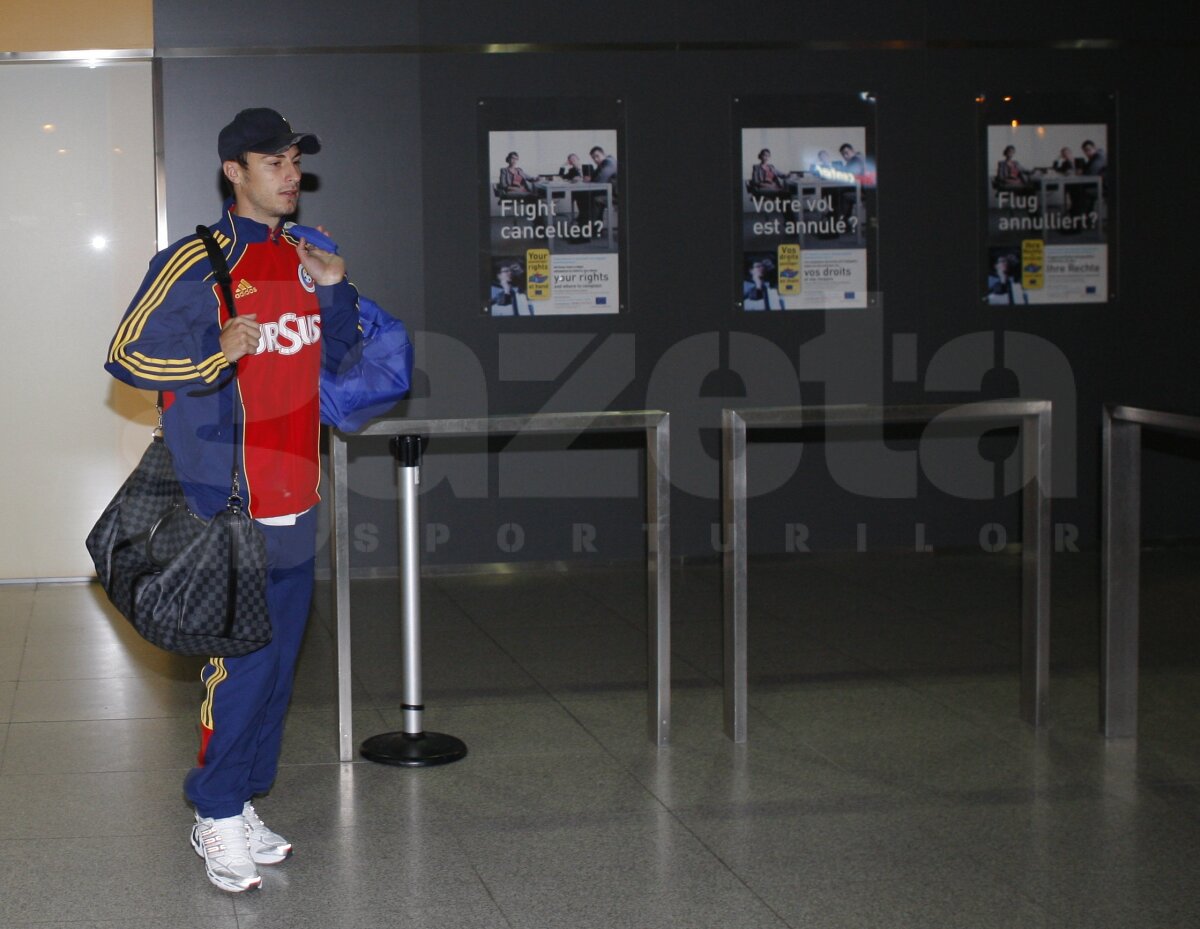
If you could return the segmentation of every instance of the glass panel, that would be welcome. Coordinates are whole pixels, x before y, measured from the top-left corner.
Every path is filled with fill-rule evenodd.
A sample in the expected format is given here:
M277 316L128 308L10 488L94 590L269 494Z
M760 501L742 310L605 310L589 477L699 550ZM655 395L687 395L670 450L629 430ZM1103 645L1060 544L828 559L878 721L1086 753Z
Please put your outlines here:
M117 384L102 368L109 340L156 247L152 65L141 61L91 64L21 63L0 66L0 126L4 126L4 143L0 148L0 176L4 176L3 229L0 263L7 286L0 293L0 315L7 338L4 364L0 366L0 411L7 440L0 444L0 471L6 484L0 502L0 579L85 576L94 573L83 542L89 528L145 448L154 417L152 397Z

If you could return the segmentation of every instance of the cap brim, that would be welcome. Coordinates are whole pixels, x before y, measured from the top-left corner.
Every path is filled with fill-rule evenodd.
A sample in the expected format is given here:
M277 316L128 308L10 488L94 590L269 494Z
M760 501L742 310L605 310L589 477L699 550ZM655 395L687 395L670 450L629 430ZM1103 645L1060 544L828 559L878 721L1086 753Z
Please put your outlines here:
M293 133L282 135L255 145L247 150L251 152L263 154L275 154L285 151L294 145L304 154L314 154L320 151L321 145L319 137L311 133Z

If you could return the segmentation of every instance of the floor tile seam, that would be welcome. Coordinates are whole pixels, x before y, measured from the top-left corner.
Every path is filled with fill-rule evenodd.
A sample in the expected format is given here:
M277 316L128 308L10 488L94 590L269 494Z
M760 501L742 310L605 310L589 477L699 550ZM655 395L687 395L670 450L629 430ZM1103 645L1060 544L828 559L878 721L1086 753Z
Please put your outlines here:
M451 826L450 834L463 859L467 863L479 884L496 910L509 928L513 929L514 925L508 912L497 898L486 878L481 874L470 853L463 843L462 836Z
M862 665L873 672L869 677L879 679L883 682L896 684L916 695L926 703L932 706L943 707L942 703L935 700L927 694L915 687L906 679L912 675L912 670L899 671L891 671L868 665ZM843 657L858 661L859 665L864 663L852 653L830 643L824 643L830 650L837 653ZM752 701L752 693L748 693L748 699Z
M160 682L167 686L174 685L203 687L200 678L201 664L196 664L196 675L189 674L183 677L169 677L154 669L147 669L146 673L132 676L120 675L87 676L58 678L49 678L21 679L18 683L32 682L41 683L52 682L56 683L77 682L81 683L142 680L154 682Z
M640 632L644 632L651 623L650 607L647 602L644 623L639 623L631 619L619 610L602 600L586 587L581 587L568 570L564 575L565 582L575 591L581 594L605 612L620 619L623 623Z
M570 719L595 743L600 753L608 757L621 770L636 783L646 789L640 782L634 773L634 769L624 756L619 755L605 744L595 732L568 706L556 696L552 696L553 702ZM666 808L659 797L647 789L648 794L659 804ZM645 733L640 731L638 736L645 737Z
M946 711L961 722L967 723L972 731L977 731L1011 748L1022 748L1022 746L1007 738L1004 734L993 731L992 727L980 724L979 719L965 714L958 706L923 691L911 682L909 671L902 674L884 672L886 676L926 702ZM1012 709L1014 717L1019 716L1019 704L1014 699Z
M703 686L723 686L723 679L707 673L693 661L676 651L673 644L670 650L671 663L670 674L673 679L680 669L677 665L682 665L684 670L689 670L699 677L705 682ZM669 681L668 686L673 689L675 685L673 681Z
M562 706L561 702L527 663L515 655L499 641L491 631L480 624L459 604L460 608L480 633L487 639L537 685L540 690L558 705ZM713 680L709 676L682 657L677 659L695 673L706 680ZM612 626L608 623L585 623L572 628L595 628L606 629ZM621 617L622 621L633 630L640 633L645 632L644 628L628 622ZM672 649L672 672L676 671L675 664L677 657ZM601 604L607 611L620 615L605 605ZM446 591L447 595L454 599L452 591ZM586 596L592 596L585 591Z
M825 817L918 815L928 810L930 805L923 803L918 792L898 790L883 784L883 788L873 793L850 793L826 787L823 793L801 798L792 796L785 800L766 799L739 801L696 800L675 806L674 811L678 816L705 819L721 816L731 821L740 821L748 814L762 812L777 816ZM795 807L797 803L810 804L809 808L802 809Z
M679 824L683 832L695 842L697 847L709 861L719 866L756 901L765 909L773 915L778 922L779 926L789 929L800 929L789 922L758 893L749 886L743 878L697 836L683 824ZM622 876L627 874L626 867L604 867L599 871L607 876ZM497 904L507 918L507 913L501 904ZM486 887L486 879L481 878ZM492 888L488 887L489 895Z
M19 652L21 658L17 661L16 676L16 682L19 683L22 679L22 673L25 662L28 658L29 646L29 638L33 625L32 619L33 599L31 596L28 609L29 611L24 620L24 629L19 644L12 647Z
M743 876L719 853L712 847L683 820L674 809L667 808L667 813L674 822L682 829L715 861L754 899L777 919L780 924L788 929L804 929L790 922L769 902L751 886Z
M794 742L834 769L852 777L861 778L868 776L862 771L851 766L829 754L818 746L799 736L792 735ZM877 772L871 772L869 776L886 789L918 797L920 793L918 786L897 777L888 778ZM769 711L751 706L752 710L762 716L783 732L788 732L787 727L772 717Z
M923 603L915 603L897 596L885 585L881 586L881 580L873 579L869 573L865 577L858 573L851 575L841 574L848 580L866 587L871 594L881 599L904 607L921 616L945 625L935 613L930 613L928 607ZM1015 606L1019 607L1020 603L1019 588L1019 577L1014 579L1017 593L1013 598ZM842 568L842 573L847 570Z
M587 599L593 607L598 607L598 612L588 615L596 617L582 622L572 622L568 624L544 622L533 623L534 627L553 625L564 628L591 627L610 628L617 625L624 626L637 630L644 629L643 625L631 620L619 611L599 600L586 590L576 588L574 592ZM508 628L528 624L529 620L523 617L515 618L502 617L491 620L477 618L472 607L454 598L453 594L448 594L456 608L466 622L478 627L488 624L503 628ZM546 604L547 608L552 609L556 608L554 604Z
M152 671L142 673L123 675L115 675L103 677L41 676L27 676L20 679L17 683L42 684L63 684L94 683L103 685L111 682L134 681L152 683L164 680L162 676ZM172 679L165 679L179 683L191 683ZM202 686L197 682L198 688Z
M174 773L182 779L192 768L185 766L144 767L77 770L68 769L18 770L9 770L11 764L5 763L0 769L0 784L11 778L90 778L111 775L121 775L125 776L141 774L154 775L166 773Z
M92 723L115 722L146 722L156 720L195 720L195 712L190 710L185 714L176 714L156 716L103 716L85 717L77 716L38 718L14 718L9 720L10 724L29 725L60 723Z
M884 669L880 669L866 662L859 656L837 641L832 641L818 632L810 632L805 634L810 636L813 641L842 658L852 661L861 667L869 669L877 673L886 675L887 673ZM752 629L747 629L747 639L752 633ZM747 617L747 624L749 627L750 617ZM782 621L777 616L777 621Z

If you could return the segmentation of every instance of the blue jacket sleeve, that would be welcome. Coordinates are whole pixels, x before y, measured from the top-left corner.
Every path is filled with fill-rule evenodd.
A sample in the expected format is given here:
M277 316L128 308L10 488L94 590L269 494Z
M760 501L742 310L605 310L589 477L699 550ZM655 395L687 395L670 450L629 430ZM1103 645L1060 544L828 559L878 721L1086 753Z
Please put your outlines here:
M321 312L321 340L323 347L323 365L332 375L337 373L345 356L361 339L358 306L358 292L354 285L345 280L335 285L317 287L317 294Z
M137 388L168 391L212 383L229 365L220 347L219 303L210 274L211 270L203 244L193 235L176 243L155 256L143 281L122 319L110 345L105 368L115 377Z

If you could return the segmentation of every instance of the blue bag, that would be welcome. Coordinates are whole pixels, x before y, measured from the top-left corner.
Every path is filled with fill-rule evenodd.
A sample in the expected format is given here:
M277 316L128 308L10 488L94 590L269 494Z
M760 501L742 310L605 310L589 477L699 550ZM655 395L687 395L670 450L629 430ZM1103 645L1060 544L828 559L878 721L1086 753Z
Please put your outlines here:
M387 413L408 391L414 351L404 324L367 298L359 296L359 318L363 338L344 358L336 376L322 366L320 382L320 420L343 431L357 431L373 418Z

